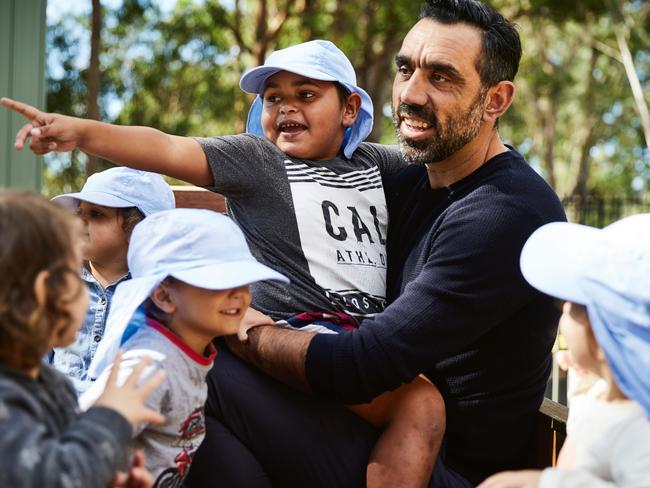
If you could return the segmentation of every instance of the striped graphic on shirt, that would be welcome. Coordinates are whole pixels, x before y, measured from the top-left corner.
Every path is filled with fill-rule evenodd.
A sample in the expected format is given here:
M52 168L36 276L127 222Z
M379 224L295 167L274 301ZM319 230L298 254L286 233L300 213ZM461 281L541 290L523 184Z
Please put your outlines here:
M362 191L373 189L382 188L382 184L381 175L378 167L373 167L366 169L354 171L343 174L337 174L327 168L319 167L318 168L310 167L302 163L297 163L290 160L284 160L288 178L290 183L311 183L315 182L323 186L335 188L350 188Z

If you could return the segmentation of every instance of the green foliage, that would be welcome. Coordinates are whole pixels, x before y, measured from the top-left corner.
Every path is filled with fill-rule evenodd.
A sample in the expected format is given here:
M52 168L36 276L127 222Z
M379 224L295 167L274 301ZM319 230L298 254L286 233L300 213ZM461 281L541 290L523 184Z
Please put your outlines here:
M270 51L309 39L326 38L336 42L351 59L357 71L359 83L371 94L376 106L376 125L370 139L391 143L396 141L389 116L390 90L393 77L393 59L407 30L416 22L420 7L420 0L237 0L232 2L179 0L170 14L161 12L154 0L125 0L117 10L106 8L101 63L103 74L101 103L105 119L122 124L149 125L177 135L207 136L242 132L251 98L238 89L238 81L243 71L260 63ZM501 132L506 140L516 146L563 196L581 194L639 196L642 184L650 180L650 152L645 145L639 116L620 57L614 29L625 25L627 39L644 92L650 93L650 7L642 0L584 0L578 3L561 0L492 0L493 5L518 24L525 49L517 81L517 101L500 122ZM60 59L63 75L48 77L48 109L83 116L85 99L84 73L75 66L80 51L74 33L87 28L84 19L67 19L61 24L48 27L48 49ZM83 159L75 154L70 161L57 159L50 165L45 179L48 192L77 188L81 184Z

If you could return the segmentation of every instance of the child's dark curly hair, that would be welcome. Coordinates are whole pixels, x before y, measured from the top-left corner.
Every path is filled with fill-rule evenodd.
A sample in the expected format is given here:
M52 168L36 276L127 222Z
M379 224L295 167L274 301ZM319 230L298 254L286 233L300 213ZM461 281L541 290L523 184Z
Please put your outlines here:
M71 325L71 318L63 298L71 295L70 282L77 283L78 287L67 300L73 300L84 291L76 268L75 239L80 237L76 221L67 211L36 194L0 189L0 362L12 367L23 370L31 369L38 366L47 351L54 326L63 322L62 336ZM35 279L42 270L50 272L45 282L46 294L44 303L39 304L35 295Z

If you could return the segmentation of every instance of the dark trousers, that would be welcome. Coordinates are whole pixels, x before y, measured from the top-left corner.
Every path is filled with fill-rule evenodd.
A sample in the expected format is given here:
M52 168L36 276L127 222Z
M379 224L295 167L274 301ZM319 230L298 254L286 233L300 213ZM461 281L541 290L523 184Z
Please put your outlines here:
M208 399L206 405L206 438L195 455L186 485L190 487L267 488L272 486L277 488L364 487L366 468L370 453L379 435L379 431L340 405L292 389L268 377L230 353L221 342L215 364L208 376ZM440 459L435 466L430 487L468 487L473 486L454 471L445 468Z

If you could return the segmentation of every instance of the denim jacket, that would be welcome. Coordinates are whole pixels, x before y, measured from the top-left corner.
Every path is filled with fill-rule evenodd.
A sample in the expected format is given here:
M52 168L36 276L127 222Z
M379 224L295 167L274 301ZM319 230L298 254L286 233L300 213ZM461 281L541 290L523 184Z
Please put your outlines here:
M104 289L87 268L83 267L81 271L81 277L86 283L89 294L89 306L84 323L78 332L75 342L66 348L55 348L49 355L49 363L69 378L72 382L78 395L82 394L90 384L90 379L87 375L90 363L103 336L112 298L118 284L130 278L130 273L126 275Z

